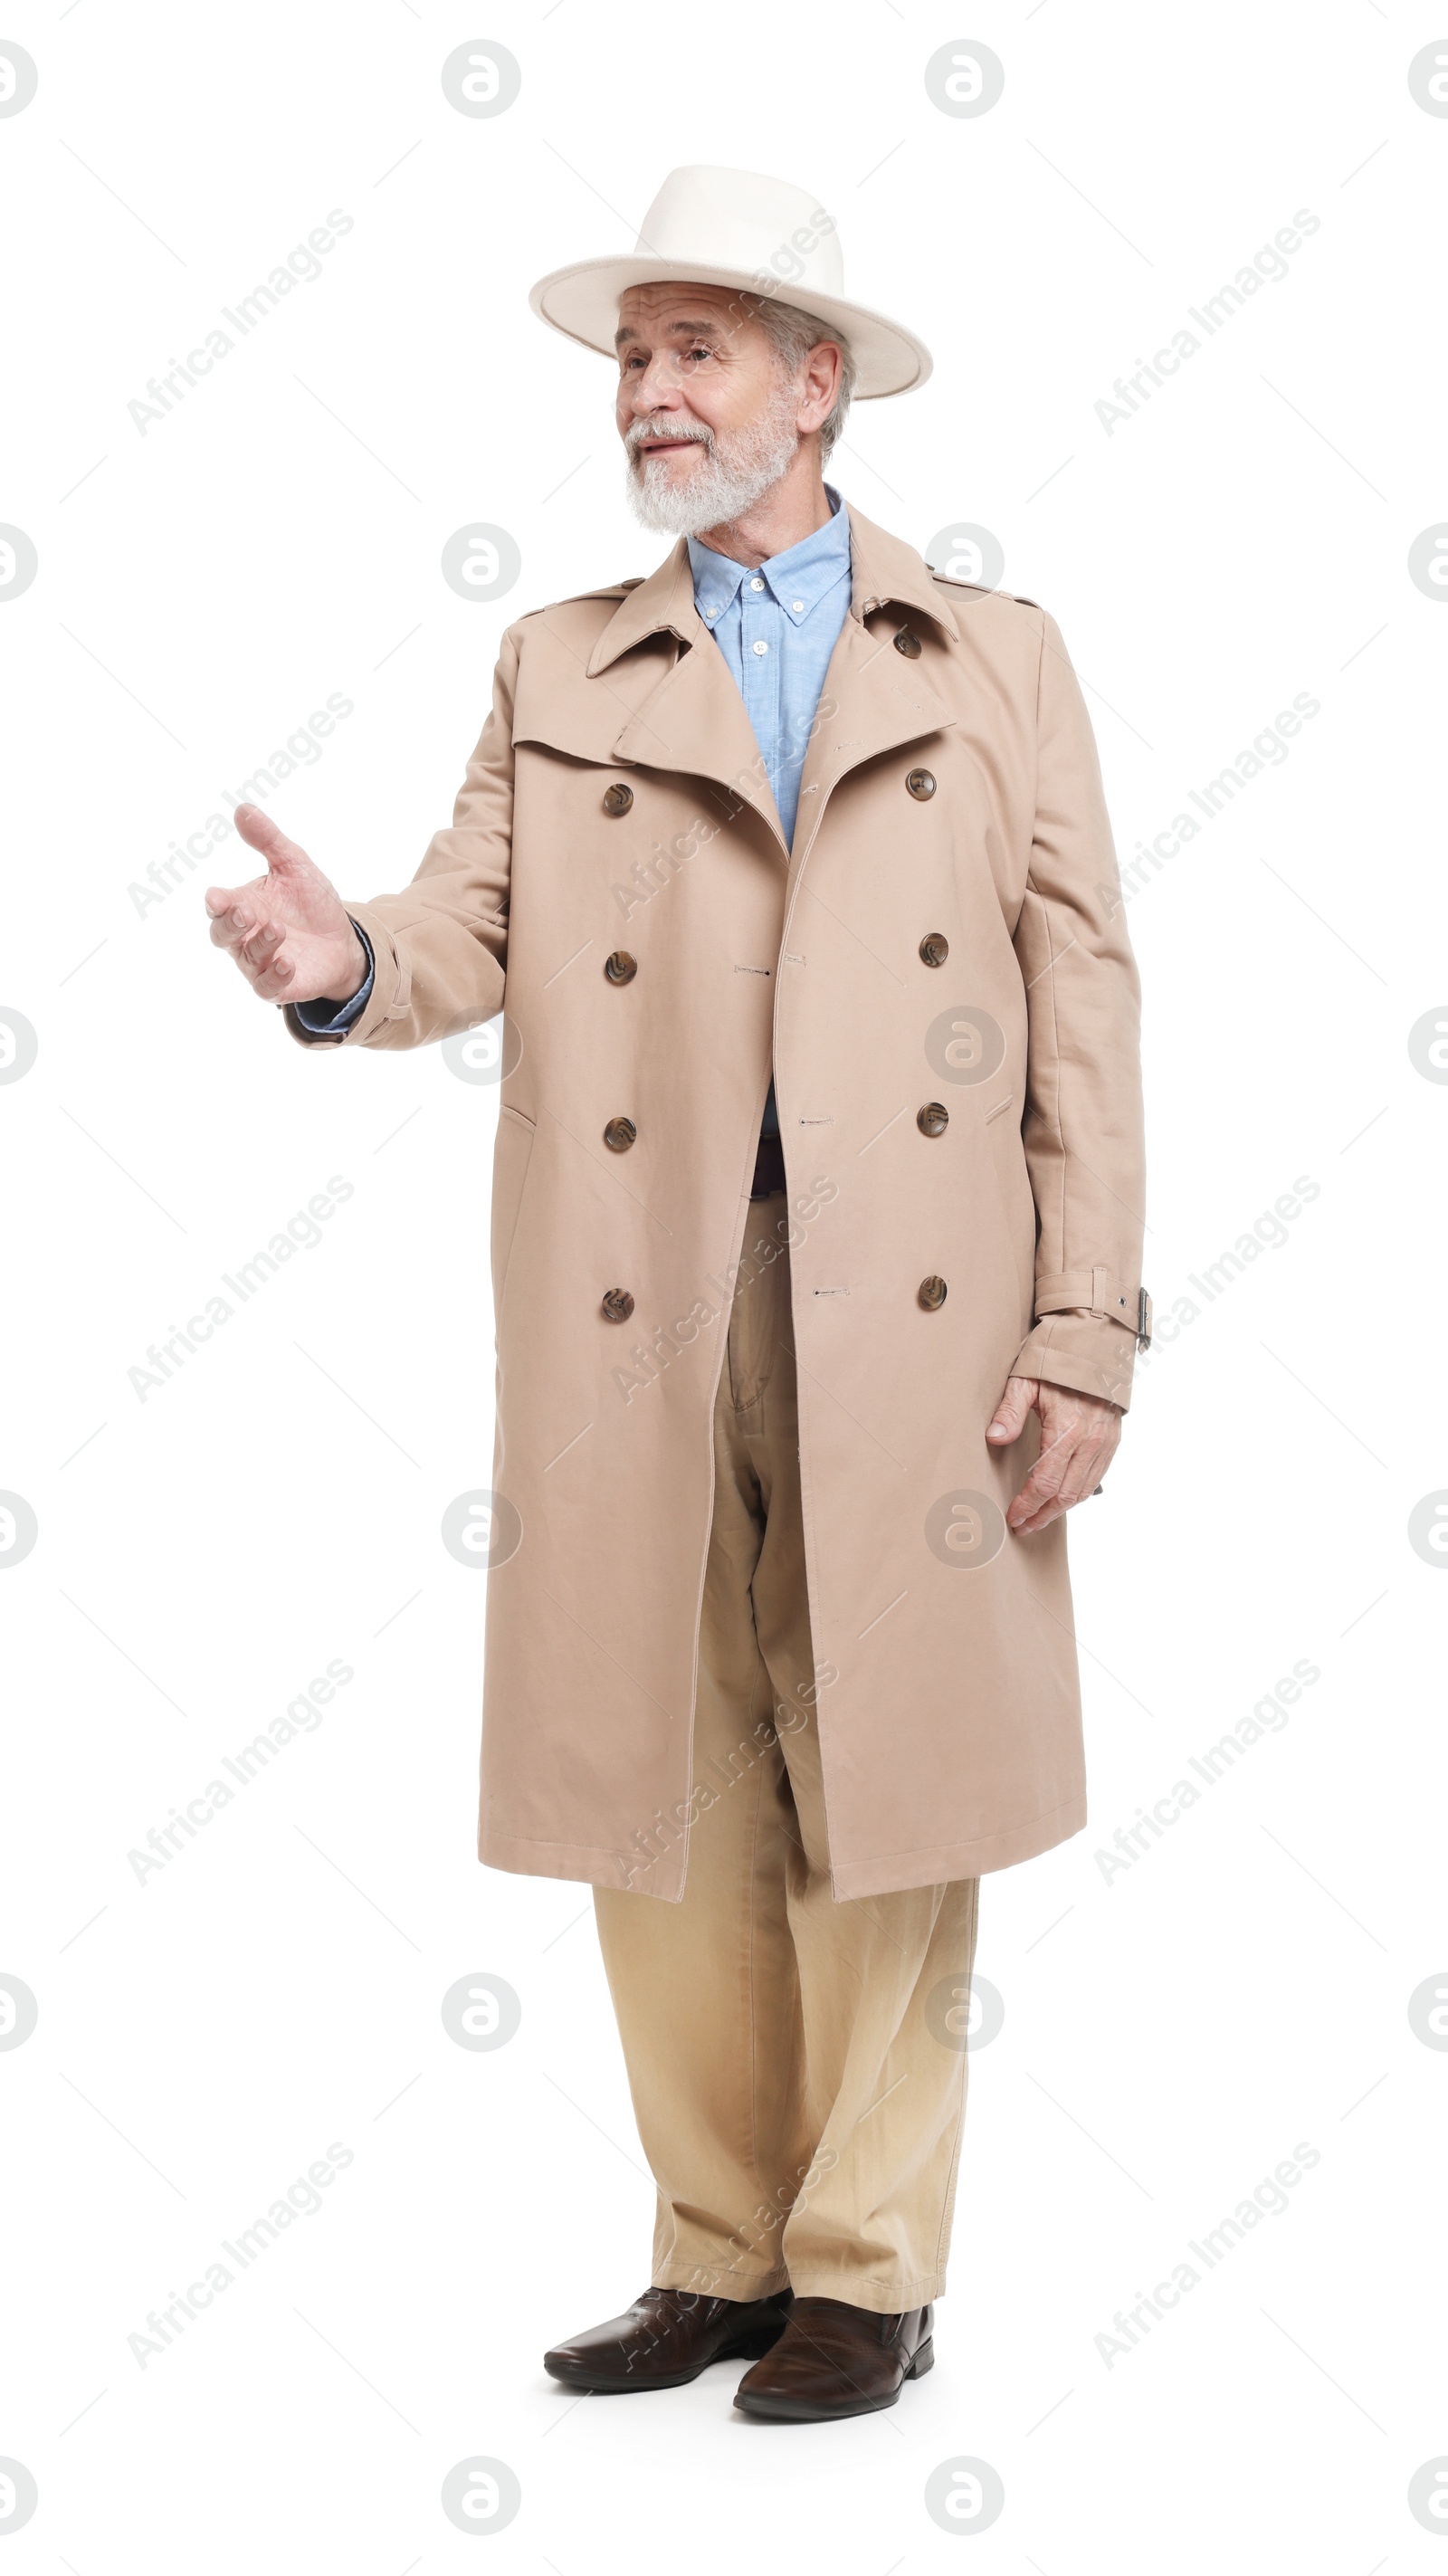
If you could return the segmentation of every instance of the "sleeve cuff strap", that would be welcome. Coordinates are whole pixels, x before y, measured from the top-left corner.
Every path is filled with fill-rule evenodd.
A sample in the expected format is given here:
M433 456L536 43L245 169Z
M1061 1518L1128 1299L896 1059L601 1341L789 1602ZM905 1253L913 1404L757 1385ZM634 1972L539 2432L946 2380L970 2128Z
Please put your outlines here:
M1130 1288L1103 1265L1041 1279L1037 1285L1035 1303L1036 1319L1069 1308L1089 1308L1093 1315L1106 1316L1134 1331L1139 1351L1150 1348L1152 1331L1152 1300L1144 1287Z

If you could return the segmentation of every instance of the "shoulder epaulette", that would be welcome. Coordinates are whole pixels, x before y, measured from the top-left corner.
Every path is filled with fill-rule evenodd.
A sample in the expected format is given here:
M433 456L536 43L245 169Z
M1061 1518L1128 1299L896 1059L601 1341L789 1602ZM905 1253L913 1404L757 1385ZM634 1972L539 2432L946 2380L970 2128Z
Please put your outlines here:
M978 596L993 596L1009 599L1019 604L1040 608L1041 604L1025 596L962 581L937 571L927 563L926 567L934 581L942 586L968 591Z
M546 605L551 608L589 599L621 599L635 588L640 586L646 576L636 576L580 593L569 594Z

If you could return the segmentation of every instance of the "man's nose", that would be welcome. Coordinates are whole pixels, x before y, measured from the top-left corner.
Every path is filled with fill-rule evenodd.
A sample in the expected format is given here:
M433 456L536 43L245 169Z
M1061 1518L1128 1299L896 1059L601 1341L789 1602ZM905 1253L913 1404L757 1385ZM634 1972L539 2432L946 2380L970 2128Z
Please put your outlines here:
M630 411L635 418L652 411L680 409L684 406L679 362L671 351L653 353L644 369L631 372L628 381Z

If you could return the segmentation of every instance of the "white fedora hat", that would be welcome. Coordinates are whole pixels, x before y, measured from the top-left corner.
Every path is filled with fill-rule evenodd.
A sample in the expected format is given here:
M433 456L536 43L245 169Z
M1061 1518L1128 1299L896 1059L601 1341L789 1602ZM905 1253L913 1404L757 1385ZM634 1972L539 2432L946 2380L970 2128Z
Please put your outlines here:
M633 254L580 261L546 274L530 290L529 304L547 323L588 348L613 356L620 297L628 287L660 282L701 283L744 289L806 310L844 333L858 368L855 393L860 399L895 394L923 384L932 371L932 357L922 342L902 325L844 296L842 249L833 219L808 191L767 175L709 166L685 166L670 172L646 214Z

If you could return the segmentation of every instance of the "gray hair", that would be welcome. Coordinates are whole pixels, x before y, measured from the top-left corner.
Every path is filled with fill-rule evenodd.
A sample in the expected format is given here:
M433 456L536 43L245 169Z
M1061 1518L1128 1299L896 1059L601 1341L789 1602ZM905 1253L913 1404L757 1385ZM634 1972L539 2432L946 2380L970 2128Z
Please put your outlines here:
M836 404L820 428L822 462L827 462L843 431L857 376L857 366L846 337L837 327L797 307L760 295L753 303L755 315L772 342L775 352L787 374L798 372L810 350L821 341L830 341L840 349L844 367Z

